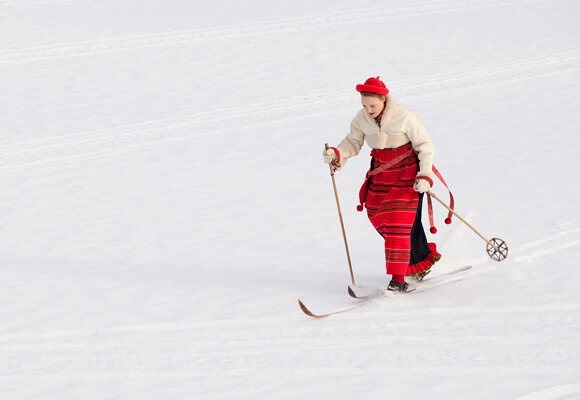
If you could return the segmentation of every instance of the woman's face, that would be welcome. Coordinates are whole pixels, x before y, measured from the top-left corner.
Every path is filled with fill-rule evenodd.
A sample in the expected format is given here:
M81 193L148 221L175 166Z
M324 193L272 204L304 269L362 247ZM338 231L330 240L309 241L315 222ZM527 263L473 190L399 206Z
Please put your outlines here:
M372 96L361 96L362 105L365 110L371 118L377 118L383 110L385 106L385 96L381 96L380 98Z

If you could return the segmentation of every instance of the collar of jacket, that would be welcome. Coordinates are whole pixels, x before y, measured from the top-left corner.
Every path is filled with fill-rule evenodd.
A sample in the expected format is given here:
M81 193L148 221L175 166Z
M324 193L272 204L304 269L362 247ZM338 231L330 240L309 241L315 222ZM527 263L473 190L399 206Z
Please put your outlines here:
M385 108L380 116L374 119L380 130L381 126L388 125L389 120L391 120L396 113L399 106L391 95L387 95ZM367 118L370 120L372 119L365 112Z

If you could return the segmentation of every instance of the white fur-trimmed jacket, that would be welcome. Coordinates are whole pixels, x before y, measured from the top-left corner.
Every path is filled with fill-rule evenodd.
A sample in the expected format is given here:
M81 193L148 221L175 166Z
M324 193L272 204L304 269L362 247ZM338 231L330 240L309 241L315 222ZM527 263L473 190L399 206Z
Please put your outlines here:
M340 153L340 165L343 166L348 158L355 156L359 153L365 141L369 147L375 149L396 148L411 142L414 149L418 153L419 163L419 175L426 175L433 179L432 167L433 163L434 146L427 132L414 111L408 110L397 104L391 96L387 96L386 107L382 115L380 127L377 123L364 109L360 110L351 122L349 134L336 147Z

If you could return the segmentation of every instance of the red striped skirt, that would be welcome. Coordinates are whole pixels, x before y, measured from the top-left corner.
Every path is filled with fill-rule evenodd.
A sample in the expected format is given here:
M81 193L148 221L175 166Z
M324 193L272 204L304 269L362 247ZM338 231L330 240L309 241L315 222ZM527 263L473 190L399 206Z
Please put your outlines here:
M361 189L361 197L367 196L365 200L368 217L373 226L384 239L386 266L386 274L399 275L415 275L430 269L440 256L434 243L428 243L421 222L422 196L417 192L413 188L418 169L418 158L414 152L386 170L375 175L370 176ZM394 149L372 149L371 170L391 161L412 149L411 143Z

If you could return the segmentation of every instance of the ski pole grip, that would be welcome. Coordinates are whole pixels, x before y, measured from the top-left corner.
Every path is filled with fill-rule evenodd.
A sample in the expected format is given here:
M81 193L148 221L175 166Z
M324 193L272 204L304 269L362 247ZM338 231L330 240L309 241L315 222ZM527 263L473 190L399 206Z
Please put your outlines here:
M334 176L335 168L337 168L337 166L334 161L329 164L330 174L333 178ZM331 147L327 144L329 143L325 143L325 150L329 150L330 148Z

